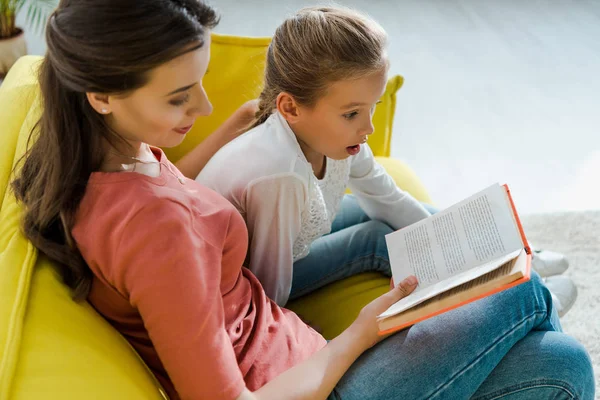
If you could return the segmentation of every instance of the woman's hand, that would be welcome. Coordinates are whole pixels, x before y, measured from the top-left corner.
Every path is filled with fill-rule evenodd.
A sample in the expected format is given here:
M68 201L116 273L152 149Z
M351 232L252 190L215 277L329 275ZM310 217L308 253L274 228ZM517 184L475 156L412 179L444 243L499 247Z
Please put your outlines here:
M281 399L282 393L286 393L286 398L301 399L326 399L337 383L348 369L365 350L384 338L378 335L378 331L376 318L394 303L412 292L416 286L416 278L410 276L389 292L374 300L363 308L356 320L351 326L331 341L323 348L303 362L296 365L281 374L253 394L246 390L237 400L262 400Z
M254 99L246 102L238 109L253 120L258 110L259 99Z
M229 119L232 129L229 131L234 132L235 138L245 131L255 119L255 115L258 110L258 99L254 99L248 101L243 104L233 113Z
M382 336L378 334L378 330L377 317L396 302L410 294L416 287L418 283L416 277L410 275L398 285L385 294L377 298L363 308L354 322L348 329L353 331L353 332L361 342L365 350L371 347L380 341L389 336L389 335Z
M220 148L245 132L254 120L256 111L258 110L258 100L254 99L246 102L241 106L216 130L187 154L174 164L187 178L195 179L208 162Z

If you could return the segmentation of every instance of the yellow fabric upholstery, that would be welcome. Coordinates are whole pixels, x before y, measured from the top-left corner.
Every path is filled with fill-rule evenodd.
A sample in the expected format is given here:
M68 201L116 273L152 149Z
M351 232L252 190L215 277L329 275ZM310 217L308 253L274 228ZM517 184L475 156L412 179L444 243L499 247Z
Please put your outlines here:
M67 289L57 278L47 259L38 256L36 249L24 238L19 229L21 212L12 193L7 189L13 164L23 154L30 129L39 117L38 90L35 78L35 66L40 60L36 57L26 57L19 60L10 72L0 90L0 120L2 124L0 154L0 190L2 194L0 213L0 400L74 399L165 399L152 374L125 340L85 302L80 304L72 301Z
M208 117L200 118L186 137L183 143L174 149L163 149L170 161L175 162L198 144L218 127L238 108L245 102L258 97L262 87L266 50L270 42L270 38L255 38L221 35L213 34L211 38L211 57L207 73L203 80L203 84L213 107L213 113Z
M47 259L38 255L34 247L24 238L19 229L20 209L8 187L13 166L23 153L30 130L39 116L39 96L35 73L40 57L23 57L10 71L0 90L0 258L0 400L75 399L164 399L162 390L152 375L123 338L86 303L77 304L70 299L68 291L60 282ZM245 100L256 97L259 93L267 39L223 37L215 35L212 45L212 59L205 85L216 111L212 117L201 121L183 145L167 153L174 159L178 158L200 141ZM290 305L309 321L321 327L326 337L330 338L345 328L364 304L388 289L389 280L373 274L363 274L332 285ZM389 151L395 94L402 82L399 76L390 80L384 101L376 113L376 130L381 144L376 148L379 155L386 155ZM380 161L391 171L398 183L421 200L428 201L427 194L412 172L399 161L384 158Z

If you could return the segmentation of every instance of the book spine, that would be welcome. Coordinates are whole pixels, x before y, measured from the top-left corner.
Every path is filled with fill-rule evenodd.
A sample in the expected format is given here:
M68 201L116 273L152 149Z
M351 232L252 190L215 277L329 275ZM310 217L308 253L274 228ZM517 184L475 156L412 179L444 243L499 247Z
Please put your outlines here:
M378 329L378 335L381 336L387 335L404 329L420 322L463 306L478 300L495 294L529 281L530 279L530 255L528 255L528 265L527 274L521 278L510 283L494 289L469 299L421 317L409 322L404 323L395 327L384 330Z
M526 237L518 214L512 198L510 190L507 184L502 185L505 189L517 224L517 226L523 242L526 253L530 255L531 253L531 249L529 245L528 241Z

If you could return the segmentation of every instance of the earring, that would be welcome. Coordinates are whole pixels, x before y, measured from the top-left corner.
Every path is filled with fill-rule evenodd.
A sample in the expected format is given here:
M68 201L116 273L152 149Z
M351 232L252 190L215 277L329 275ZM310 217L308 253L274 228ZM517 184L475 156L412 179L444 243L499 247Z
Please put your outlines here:
M105 114L109 111L105 108L102 108L101 111L104 115Z

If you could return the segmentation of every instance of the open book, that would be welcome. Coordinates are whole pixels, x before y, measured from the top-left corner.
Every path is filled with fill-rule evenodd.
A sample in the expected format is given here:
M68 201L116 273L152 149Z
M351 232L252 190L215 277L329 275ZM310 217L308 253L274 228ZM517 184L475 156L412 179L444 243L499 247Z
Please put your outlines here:
M403 329L416 323L527 281L530 277L531 252L507 186L496 184L426 219L387 235L386 239L394 283L400 282L410 275L415 275L420 282L413 293L397 302L378 317L379 333L384 334Z

